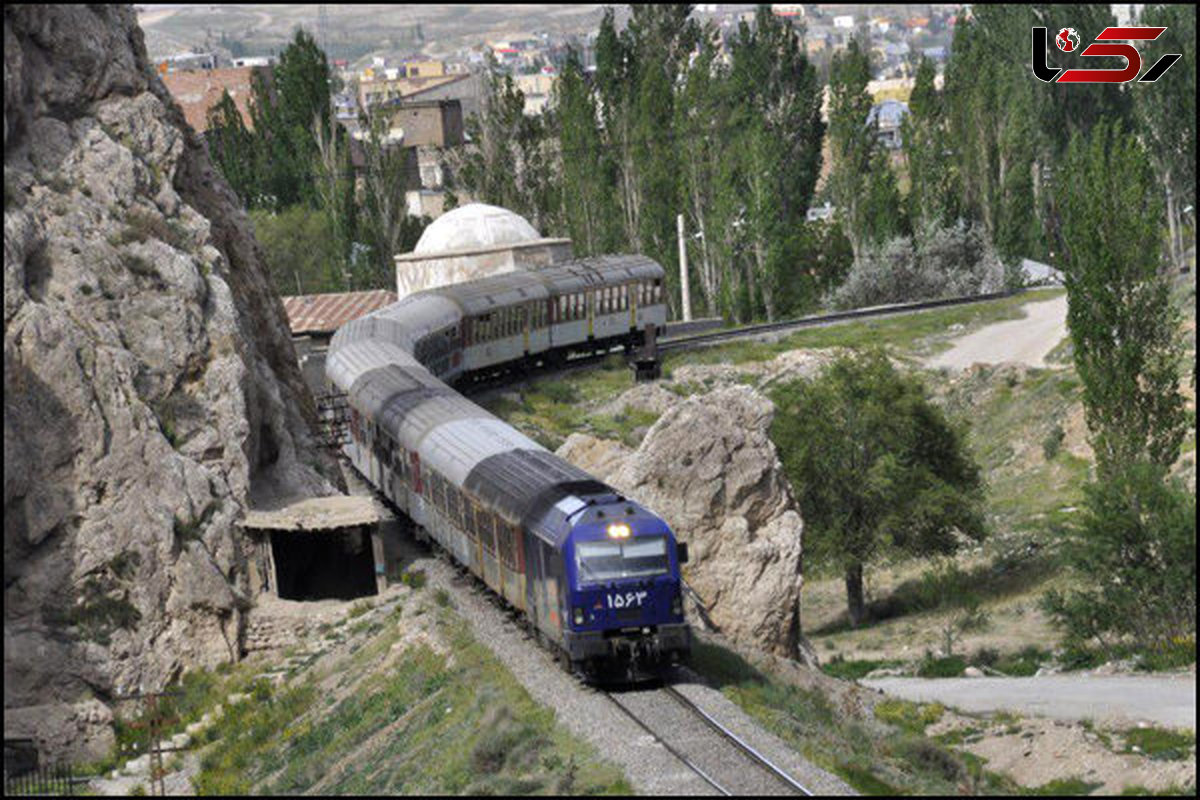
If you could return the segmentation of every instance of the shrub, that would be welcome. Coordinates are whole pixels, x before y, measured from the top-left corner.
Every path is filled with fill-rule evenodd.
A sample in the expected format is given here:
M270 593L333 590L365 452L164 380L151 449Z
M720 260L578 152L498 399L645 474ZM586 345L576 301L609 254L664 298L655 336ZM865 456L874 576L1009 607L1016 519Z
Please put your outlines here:
M874 710L875 717L881 721L915 733L922 733L925 727L939 721L945 712L945 708L939 703L920 705L904 700L890 699L876 703Z
M856 660L846 661L839 655L821 666L822 671L831 676L847 680L855 680L860 679L877 669L898 666L904 662L897 660Z
M897 237L879 246L864 250L851 268L845 281L831 296L832 305L838 308L851 308L999 291L1005 284L1004 269L980 227L969 225L961 220L953 226L927 229L915 238Z
M578 393L574 385L566 381L545 381L537 385L536 391L553 402L565 404L574 404L578 398Z
M1196 620L1196 524L1194 495L1179 485L1164 482L1158 469L1144 464L1123 470L1112 479L1087 486L1086 512L1064 548L1064 556L1085 585L1080 589L1048 592L1042 599L1043 608L1066 634L1065 644L1072 650L1081 650L1093 643L1112 656L1124 640L1146 649L1164 641L1194 635Z
M413 589L418 590L424 587L426 583L426 576L424 570L414 569L407 569L401 576L401 582L405 585Z
M1195 745L1195 737L1192 733L1153 727L1135 728L1123 732L1125 743L1124 753L1133 753L1135 747L1142 753L1155 760L1184 760L1189 756Z
M957 677L961 675L966 667L966 661L960 656L948 656L940 658L926 658L919 664L917 672L919 677L936 678Z
M1060 450L1063 441L1065 437L1065 432L1061 426L1056 424L1043 440L1042 445L1044 456L1046 461L1052 461L1056 456Z

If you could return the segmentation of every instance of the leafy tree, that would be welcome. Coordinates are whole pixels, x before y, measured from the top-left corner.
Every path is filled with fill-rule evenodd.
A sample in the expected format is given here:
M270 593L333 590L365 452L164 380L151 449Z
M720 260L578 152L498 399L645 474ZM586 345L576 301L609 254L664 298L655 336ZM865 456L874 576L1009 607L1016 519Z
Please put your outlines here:
M268 209L252 209L249 214L254 225L255 238L262 248L264 259L270 273L273 286L280 295L304 294L339 291L344 289L342 277L331 265L341 264L329 216L304 204L298 204L277 213Z
M856 626L864 620L863 569L886 554L900 552L915 555L954 553L963 535L978 541L986 535L982 513L983 486L979 468L967 453L964 430L950 423L929 400L919 378L897 372L881 351L839 358L819 378L788 384L773 393L778 411L770 432L806 517L806 553L843 569L850 619Z
M910 112L902 122L902 138L910 185L907 201L908 217L918 231L942 225L954 219L953 203L950 193L950 167L945 155L946 126L941 97L934 86L935 70L933 62L922 56L916 72L914 87L909 102Z
M1163 646L1176 637L1196 632L1196 518L1195 495L1184 487L1164 482L1159 469L1143 462L1110 480L1087 485L1085 508L1077 533L1066 541L1063 554L1083 583L1082 588L1065 591L1051 590L1043 599L1043 607L1065 631L1067 645L1098 644L1113 655L1117 645L1127 640L1147 648Z
M1170 300L1168 282L1160 275L1162 206L1156 176L1146 152L1135 135L1121 132L1120 125L1101 123L1089 138L1075 136L1055 195L1057 232L1069 302L1068 324L1074 347L1074 363L1084 386L1083 403L1100 480L1107 480L1129 465L1150 462L1164 471L1176 460L1187 425L1183 399L1178 390L1181 349L1178 341L1179 317Z
M619 248L621 240L615 181L615 166L607 156L598 122L598 110L576 50L570 49L554 91L555 119L559 146L562 216L565 220L577 254L588 255L614 252Z
M634 92L628 106L633 119L628 127L632 140L627 144L633 169L637 251L651 256L665 266L669 308L674 308L678 285L678 250L676 242L676 217L678 213L678 150L675 142L674 119L675 88L699 36L698 25L689 19L692 6L685 4L633 5L627 33L627 51L633 55Z
M1195 7L1190 5L1154 5L1146 7L1139 20L1140 24L1167 28L1156 41L1138 43L1146 70L1165 53L1184 54L1159 81L1151 84L1140 84L1133 94L1142 138L1160 176L1163 186L1170 237L1172 263L1182 265L1184 252L1183 209L1196 204L1196 118Z
M1083 589L1047 594L1044 606L1066 630L1068 641L1093 639L1109 649L1123 637L1144 645L1161 645L1171 636L1195 630L1195 499L1165 479L1178 454L1188 425L1179 385L1179 314L1170 301L1168 282L1160 272L1162 204L1150 159L1136 135L1124 132L1120 121L1096 125L1089 136L1075 135L1055 195L1056 224L1069 300L1068 323L1074 347L1075 367L1084 385L1083 403L1096 463L1096 481L1087 487L1085 515L1066 543L1065 556L1082 580Z
M767 320L775 319L781 310L779 295L785 285L795 289L795 282L805 283L805 274L797 270L800 226L812 199L820 169L824 125L820 118L821 92L816 72L805 56L798 36L791 24L772 13L767 6L758 7L753 30L743 22L732 45L732 93L741 100L735 151L742 156L742 180L746 205L751 287L756 276Z
M320 157L317 141L319 133L328 142L331 136L330 91L330 71L324 55L311 35L298 27L291 43L282 52L269 83L256 74L254 80L252 111L255 134L259 141L259 183L267 203L277 210L298 202L318 203L316 183L313 179L314 167Z
M357 228L371 250L360 267L357 283L365 288L382 288L395 283L395 254L412 250L424 226L423 222L408 214L406 199L409 177L410 150L388 142L389 125L386 114L381 113L367 123L367 135L361 142L364 161L361 211Z
M471 145L455 155L452 172L458 187L480 201L508 208L528 218L539 231L548 234L551 214L558 204L551 201L552 187L544 120L524 115L524 94L515 85L511 76L501 73L494 61L490 65L489 90L485 96L481 112L468 119L465 126Z
M830 74L829 131L833 162L831 189L838 213L856 256L867 247L904 232L901 207L894 177L888 167L886 154L878 140L876 128L867 122L873 104L866 88L870 78L869 58L856 39L852 39L846 51L834 56Z
M250 205L258 196L258 180L256 160L256 145L254 136L246 127L243 119L228 91L223 91L220 101L208 111L206 140L211 156L231 187L245 205Z
M724 288L730 280L729 271L733 269L732 222L736 199L731 196L736 191L729 183L737 171L728 162L729 142L734 136L732 119L736 104L731 94L728 70L718 59L719 31L710 21L702 29L696 57L686 73L676 101L675 129L680 150L679 188L686 230L696 232L696 238L689 245L689 271L699 279L692 282L698 289L694 302L713 315L734 314L725 304Z

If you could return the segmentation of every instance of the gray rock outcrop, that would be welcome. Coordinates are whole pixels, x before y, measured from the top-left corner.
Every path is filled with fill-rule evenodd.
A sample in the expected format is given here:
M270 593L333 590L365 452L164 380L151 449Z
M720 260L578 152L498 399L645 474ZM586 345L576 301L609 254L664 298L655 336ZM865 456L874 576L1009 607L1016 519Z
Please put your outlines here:
M775 410L770 401L749 387L735 385L673 404L653 425L636 451L583 434L572 434L557 454L592 472L661 515L683 541L689 542L691 561L684 576L703 601L711 620L733 641L789 658L808 658L800 633L799 616L802 521L768 431Z
M236 658L249 596L245 544L235 523L247 508L336 491L337 467L314 443L314 407L297 368L282 305L272 290L247 218L149 63L131 6L5 6L4 522L6 735L35 735L53 755L100 756L107 746L105 717L88 701L138 689L155 690L192 665L211 665Z

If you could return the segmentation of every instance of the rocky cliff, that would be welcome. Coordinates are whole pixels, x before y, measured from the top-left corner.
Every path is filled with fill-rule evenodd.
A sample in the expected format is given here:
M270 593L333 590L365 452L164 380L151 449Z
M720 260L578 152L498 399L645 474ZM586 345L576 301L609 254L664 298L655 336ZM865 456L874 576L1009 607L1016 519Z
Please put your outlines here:
M682 540L689 543L691 560L684 577L700 597L712 622L733 641L785 657L812 660L800 634L801 543L802 521L768 430L775 410L770 401L747 386L729 386L684 401L668 392L638 387L622 396L622 402L660 404L668 397L676 398L650 429L635 452L618 443L573 433L557 453L610 483L664 517Z
M314 408L296 365L281 302L273 293L247 218L149 63L131 6L5 6L4 522L6 735L35 735L53 754L96 755L108 744L107 710L97 702L134 689L156 690L185 668L236 659L249 592L244 542L235 524L245 509L335 491L336 467L313 441Z

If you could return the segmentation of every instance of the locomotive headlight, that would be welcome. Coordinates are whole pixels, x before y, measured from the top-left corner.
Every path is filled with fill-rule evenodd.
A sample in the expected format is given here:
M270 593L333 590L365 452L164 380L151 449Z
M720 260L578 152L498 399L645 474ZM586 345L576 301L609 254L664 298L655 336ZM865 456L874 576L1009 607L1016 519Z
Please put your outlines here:
M677 591L671 603L671 613L676 616L682 615L681 596Z
M628 524L619 522L615 522L608 525L607 530L607 534L610 538L619 539L629 538L631 535L631 530Z
M575 625L582 625L584 621L584 613L582 607L575 607L573 610L573 621Z

